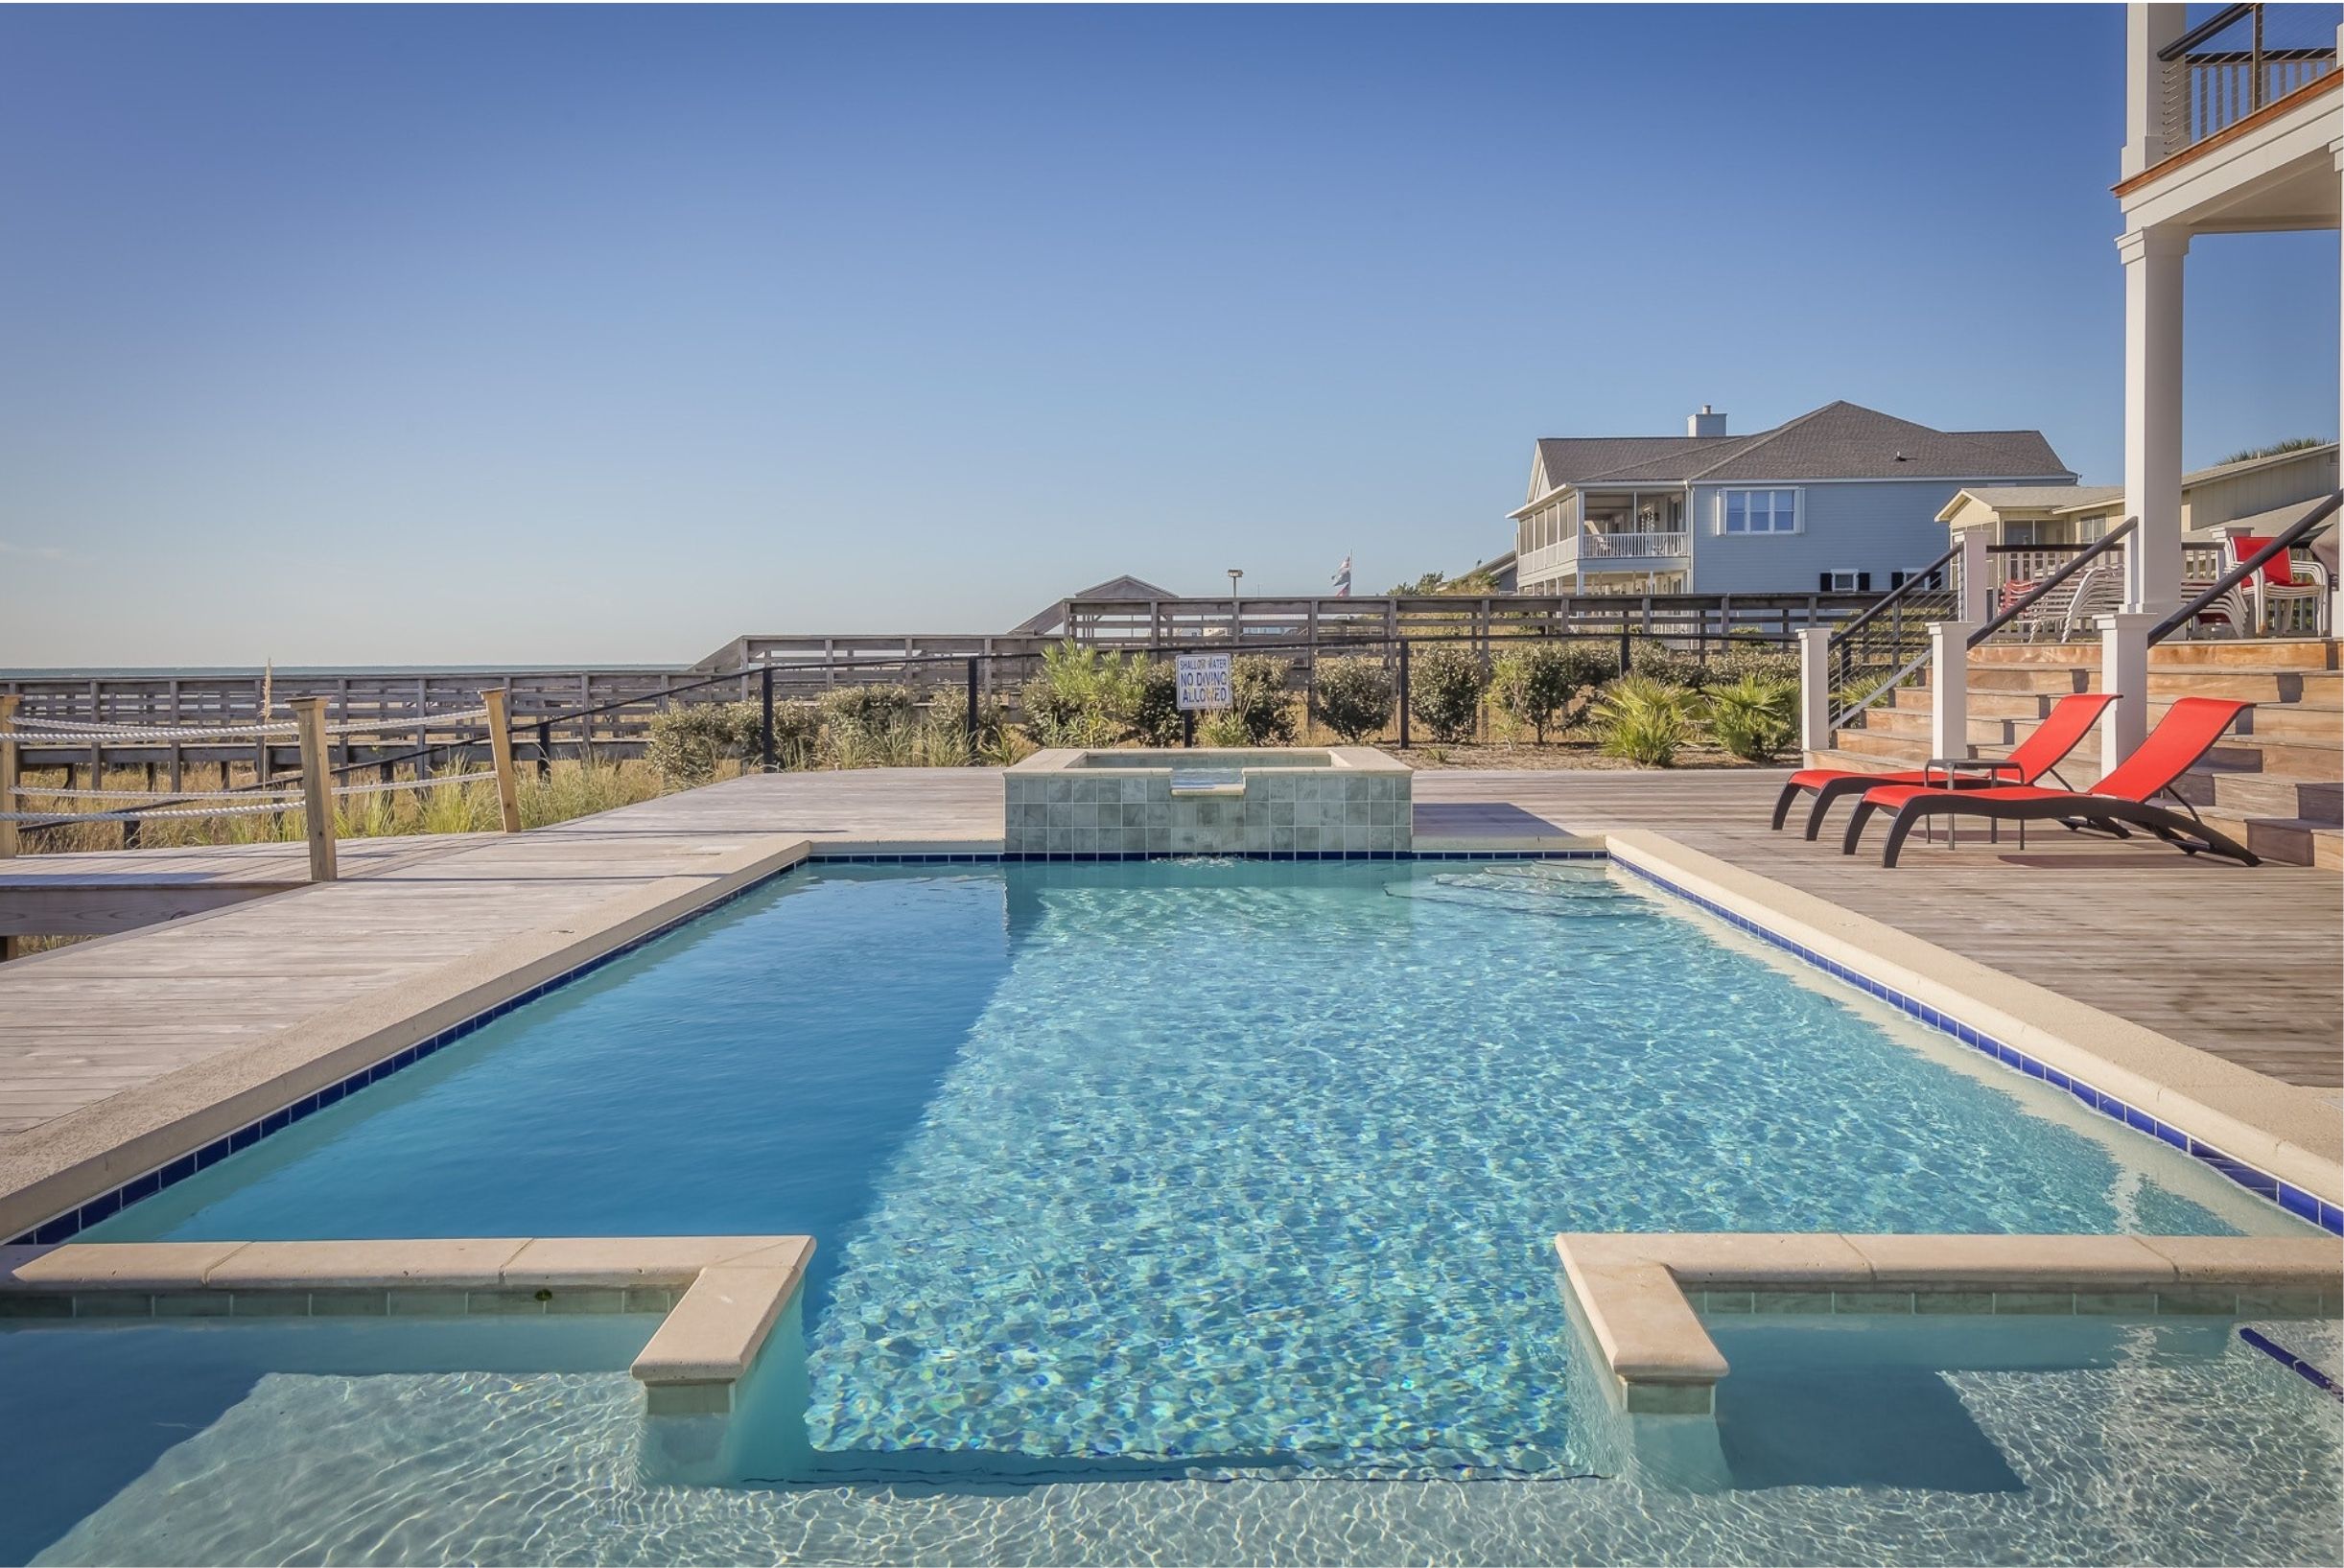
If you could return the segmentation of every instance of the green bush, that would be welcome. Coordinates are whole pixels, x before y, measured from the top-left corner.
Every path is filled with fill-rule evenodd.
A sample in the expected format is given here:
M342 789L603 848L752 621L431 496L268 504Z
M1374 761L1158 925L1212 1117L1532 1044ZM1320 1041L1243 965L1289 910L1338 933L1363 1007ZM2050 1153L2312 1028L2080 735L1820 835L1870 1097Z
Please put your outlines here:
M1591 705L1591 716L1605 753L1644 765L1662 768L1674 766L1679 751L1697 738L1699 699L1691 690L1632 673L1614 680L1598 693Z
M1721 747L1739 759L1762 765L1770 763L1796 741L1798 689L1797 682L1750 673L1728 685L1715 686L1706 693L1708 734Z
M1291 662L1264 655L1245 655L1231 660L1232 704L1226 714L1243 739L1213 743L1262 746L1293 744L1299 729L1295 706L1287 686L1291 668Z
M1491 673L1491 692L1500 710L1518 724L1531 728L1537 742L1544 743L1548 730L1560 723L1582 692L1616 673L1615 660L1599 646L1578 642L1539 643L1513 648L1498 656Z
M1132 738L1143 745L1160 747L1178 745L1184 728L1178 703L1177 670L1172 661L1146 660L1139 665L1132 689L1132 711L1126 725Z
M821 708L814 702L804 700L776 701L774 708L774 746L776 765L783 768L809 768L819 764L823 724Z
M1710 672L1699 656L1689 649L1676 647L1656 638L1639 636L1631 642L1629 666L1630 673L1659 684L1698 690L1708 683Z
M1101 652L1093 648L1064 643L1044 650L1043 671L1028 682L1020 697L1035 738L1046 746L1107 747L1126 739L1133 732L1150 699L1148 665L1142 656Z
M1319 660L1315 669L1314 691L1319 719L1346 742L1357 743L1381 733L1392 715L1395 682L1380 660L1360 655Z
M1209 747L1244 748L1254 744L1244 719L1235 709L1207 713L1201 715L1196 736L1201 744Z
M1745 637L1735 637L1708 661L1708 684L1713 687L1755 677L1772 681L1788 680L1795 684L1799 677L1799 657L1795 649L1786 649L1772 644Z
M1439 644L1413 654L1411 661L1409 697L1411 713L1427 727L1434 741L1454 742L1467 738L1474 727L1489 676L1481 660L1465 647Z
M668 786L675 788L694 787L712 782L720 761L749 758L756 752L762 732L762 705L750 703L699 702L673 707L651 717L645 755Z
M830 728L851 727L873 735L911 723L915 705L913 692L902 685L877 684L864 686L841 687L826 691L819 700L822 717Z

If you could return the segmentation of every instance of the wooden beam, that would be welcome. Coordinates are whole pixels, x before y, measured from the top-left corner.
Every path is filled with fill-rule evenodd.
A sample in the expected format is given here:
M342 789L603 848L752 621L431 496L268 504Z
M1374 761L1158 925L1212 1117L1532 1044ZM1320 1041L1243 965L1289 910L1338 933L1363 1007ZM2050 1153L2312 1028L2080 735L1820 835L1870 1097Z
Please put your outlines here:
M492 687L480 694L487 712L487 721L504 832L518 833L522 829L511 738L506 713L506 690Z
M334 794L325 732L326 711L332 699L321 695L291 699L298 723L304 810L308 840L311 879L316 882L333 882L338 877L335 835Z

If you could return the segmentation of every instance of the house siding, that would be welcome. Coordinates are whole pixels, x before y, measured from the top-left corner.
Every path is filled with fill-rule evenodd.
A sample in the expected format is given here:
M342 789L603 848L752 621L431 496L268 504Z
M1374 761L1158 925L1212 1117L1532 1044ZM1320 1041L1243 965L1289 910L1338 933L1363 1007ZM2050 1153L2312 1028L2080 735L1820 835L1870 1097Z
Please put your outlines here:
M1691 519L1691 591L1705 594L1814 592L1824 571L1870 572L1872 589L1886 593L1895 572L1915 570L1936 559L1948 547L1948 529L1936 516L1961 489L1982 486L1955 480L1864 482L1815 482L1764 486L1752 481L1724 486L1696 485ZM1792 535L1730 536L1718 532L1719 498L1723 488L1793 487L1801 490L1801 531Z

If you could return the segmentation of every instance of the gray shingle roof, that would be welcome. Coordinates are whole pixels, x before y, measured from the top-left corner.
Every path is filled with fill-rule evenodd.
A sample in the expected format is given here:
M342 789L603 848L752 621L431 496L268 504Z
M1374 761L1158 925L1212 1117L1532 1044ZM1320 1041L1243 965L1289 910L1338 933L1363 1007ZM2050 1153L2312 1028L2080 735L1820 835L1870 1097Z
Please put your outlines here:
M1653 437L1549 439L1537 442L1540 457L1552 484L1717 482L1864 479L2046 479L2070 473L2043 435L2035 431L1941 432L1842 401L1825 406L1769 431L1736 438Z

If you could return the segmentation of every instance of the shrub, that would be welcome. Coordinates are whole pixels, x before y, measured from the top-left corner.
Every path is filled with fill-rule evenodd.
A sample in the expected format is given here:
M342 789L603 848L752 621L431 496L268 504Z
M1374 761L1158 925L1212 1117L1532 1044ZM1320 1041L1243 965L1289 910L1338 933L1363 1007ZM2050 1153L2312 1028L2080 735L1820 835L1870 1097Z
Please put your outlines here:
M1141 656L1108 653L1064 642L1045 650L1043 669L1023 689L1022 703L1035 737L1045 746L1104 747L1113 745L1131 734L1151 695L1146 662Z
M1126 725L1132 738L1143 745L1163 747L1179 744L1184 727L1178 703L1177 667L1169 661L1147 660L1140 663L1132 685L1132 710Z
M1631 673L1614 680L1598 693L1591 706L1591 714L1604 752L1643 765L1662 768L1674 766L1678 751L1696 738L1699 699L1690 690Z
M713 781L718 761L752 755L762 736L762 709L760 704L706 702L674 707L651 717L645 756L670 788L693 787Z
M1799 677L1799 657L1795 649L1785 649L1768 643L1744 637L1735 637L1709 661L1709 683L1712 687L1756 677L1773 681L1787 680L1795 684Z
M1629 672L1655 683L1697 690L1708 683L1709 671L1695 652L1674 646L1656 638L1637 637L1630 644Z
M1233 709L1205 714L1199 721L1197 735L1199 741L1205 746L1241 748L1255 744L1242 716Z
M1489 677L1480 659L1465 647L1440 644L1412 656L1409 693L1411 713L1428 727L1433 740L1450 742L1465 739L1473 729Z
M1721 747L1741 760L1763 765L1770 763L1796 740L1798 688L1794 682L1751 673L1728 685L1713 687L1706 695L1708 732Z
M1231 722L1219 727L1218 733L1237 733L1241 738L1214 743L1260 746L1291 744L1296 739L1298 727L1295 706L1286 687L1291 667L1289 661L1262 655L1246 655L1231 660L1232 706L1222 716Z
M1349 655L1317 662L1314 686L1319 719L1343 739L1355 744L1382 732L1392 714L1395 682L1379 659Z
M1491 692L1500 710L1520 725L1528 726L1540 744L1582 689L1606 677L1611 662L1581 644L1542 643L1511 649L1497 658L1491 673Z
M838 688L826 691L819 700L821 716L830 728L851 727L874 734L910 723L914 709L914 694L902 685L878 684Z
M783 768L808 768L816 765L819 759L823 723L821 708L814 702L807 700L777 701L774 707L774 745L776 765Z

